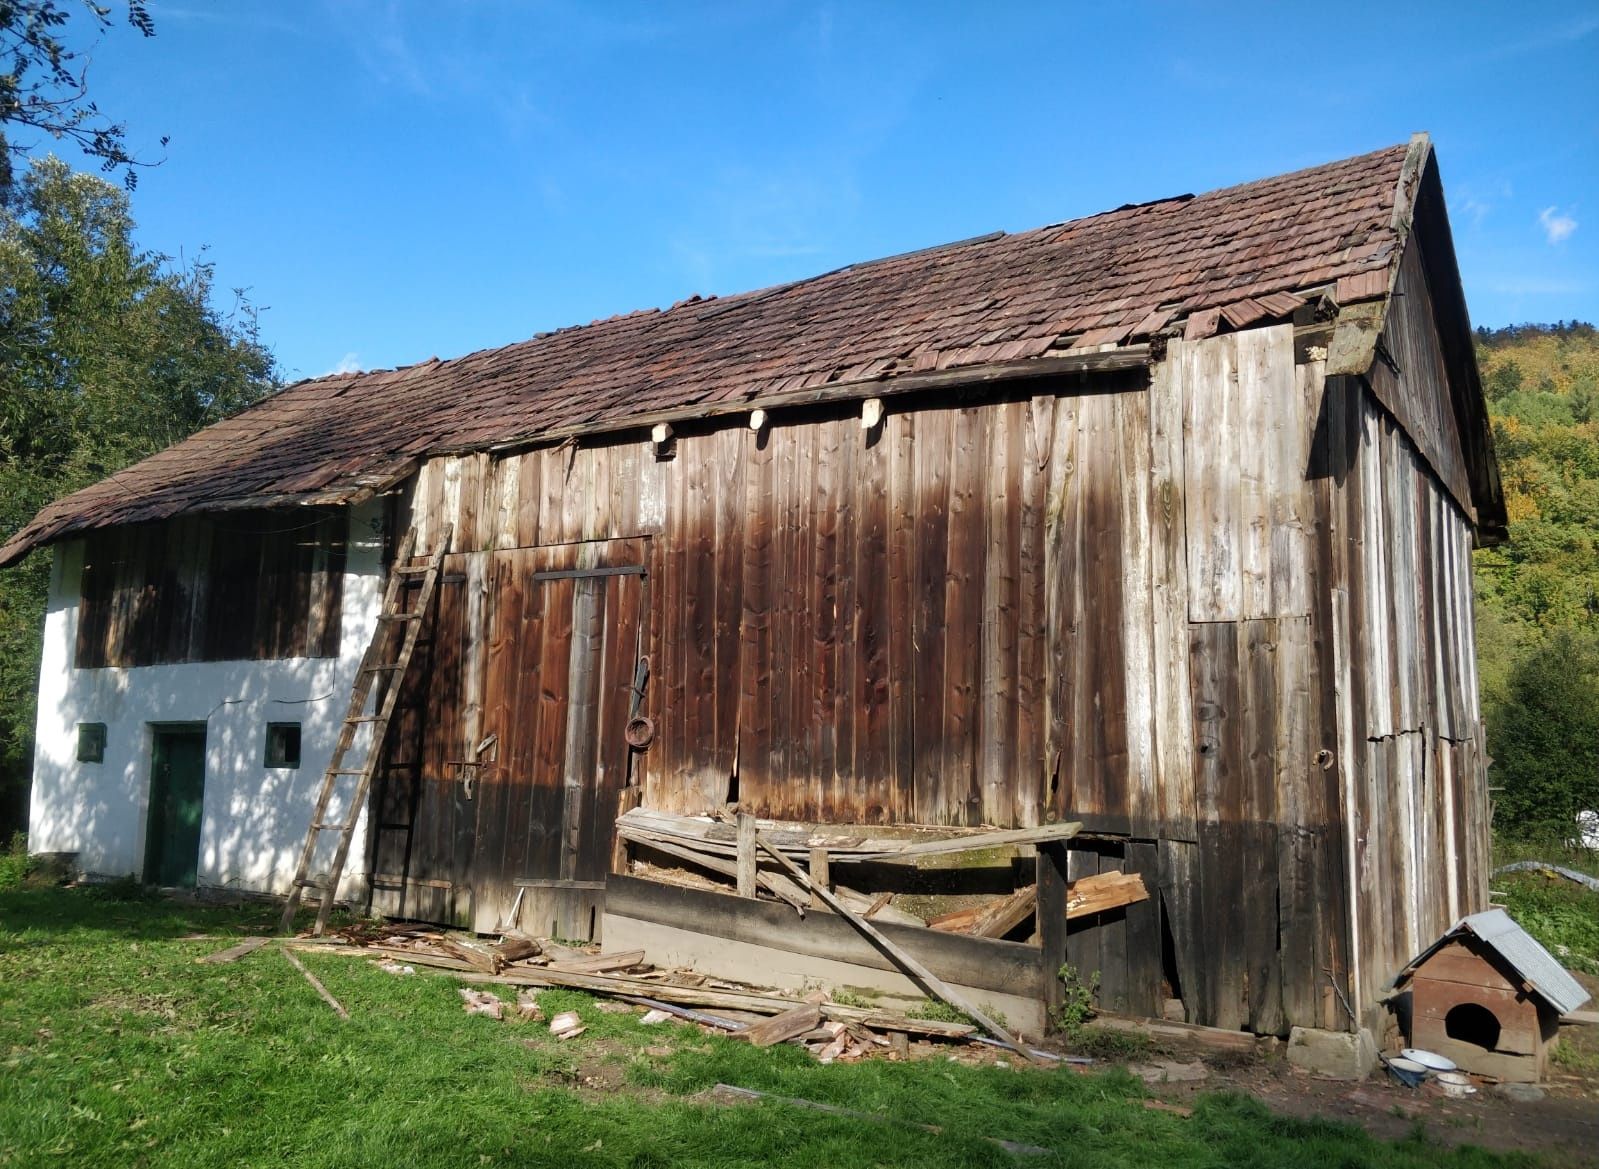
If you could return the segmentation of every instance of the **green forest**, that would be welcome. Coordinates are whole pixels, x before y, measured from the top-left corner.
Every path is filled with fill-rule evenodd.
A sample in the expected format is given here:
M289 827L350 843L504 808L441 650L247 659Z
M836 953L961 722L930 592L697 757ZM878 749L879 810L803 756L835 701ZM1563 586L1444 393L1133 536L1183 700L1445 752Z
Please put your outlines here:
M1590 323L1559 323L1477 331L1477 355L1490 408L1509 518L1510 541L1475 553L1478 647L1498 836L1553 845L1571 836L1577 812L1599 808L1599 333Z

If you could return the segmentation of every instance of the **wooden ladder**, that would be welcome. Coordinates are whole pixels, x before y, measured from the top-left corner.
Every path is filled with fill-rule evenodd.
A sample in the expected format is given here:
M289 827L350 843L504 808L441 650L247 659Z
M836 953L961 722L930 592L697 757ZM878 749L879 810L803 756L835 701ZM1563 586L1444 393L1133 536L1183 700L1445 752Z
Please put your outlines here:
M386 741L388 728L423 625L433 599L453 530L447 524L440 533L435 550L425 565L411 565L416 535L414 529L406 533L391 568L377 624L354 681L349 705L333 756L325 773L280 924L280 932L290 933L306 889L317 890L321 896L313 934L322 936L359 819ZM312 878L311 871L320 838L325 831L339 834L333 861L324 878ZM335 793L354 779L344 819L327 820ZM365 757L358 766L346 765L361 726L371 726ZM386 677L389 682L371 715L365 712L375 682ZM420 586L411 607L402 606L408 590Z

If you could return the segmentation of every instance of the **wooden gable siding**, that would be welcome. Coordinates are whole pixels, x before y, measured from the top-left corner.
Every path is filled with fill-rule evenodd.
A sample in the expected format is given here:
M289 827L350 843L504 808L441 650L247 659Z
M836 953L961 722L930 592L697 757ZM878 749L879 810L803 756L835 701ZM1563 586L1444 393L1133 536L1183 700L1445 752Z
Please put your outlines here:
M328 512L239 512L97 531L86 537L75 660L77 668L128 667L187 662L337 656L348 515L341 509Z
M1346 732L1341 751L1359 989L1368 1002L1415 953L1461 915L1486 907L1489 817L1472 626L1471 527L1458 505L1404 431L1355 380L1339 379L1333 411L1342 413L1350 480L1332 501L1331 524L1339 534L1333 552L1338 578L1348 583L1336 593L1336 678Z

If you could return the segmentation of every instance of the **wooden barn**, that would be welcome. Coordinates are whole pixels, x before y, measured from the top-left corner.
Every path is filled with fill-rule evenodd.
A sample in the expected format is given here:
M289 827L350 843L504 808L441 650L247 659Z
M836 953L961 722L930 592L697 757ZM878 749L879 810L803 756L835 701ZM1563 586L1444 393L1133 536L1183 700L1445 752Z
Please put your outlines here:
M516 920L577 937L602 931L609 895L648 915L640 848L617 836L621 813L684 826L729 808L836 840L1081 823L1066 846L1011 847L986 878L997 895L1039 876L1037 922L1006 939L951 938L960 962L999 971L1021 998L1052 999L1061 960L1099 975L1104 1006L1155 1016L1176 999L1189 1022L1264 1033L1371 1026L1383 988L1424 944L1487 901L1488 800L1473 646L1471 548L1503 538L1505 513L1436 160L1426 139L1277 178L849 266L808 280L615 317L452 360L306 381L44 511L0 550L1 562L54 546L31 827L33 848L76 853L84 870L288 892L309 824L345 814L318 804L326 768L365 749L345 707L369 680L381 741L369 794L358 801L339 893L378 910L494 930ZM1148 899L1071 923L1045 887L1111 872L1140 874ZM774 905L692 890L730 940ZM373 631L405 623L419 635L377 663ZM402 616L405 577L427 582L424 621Z

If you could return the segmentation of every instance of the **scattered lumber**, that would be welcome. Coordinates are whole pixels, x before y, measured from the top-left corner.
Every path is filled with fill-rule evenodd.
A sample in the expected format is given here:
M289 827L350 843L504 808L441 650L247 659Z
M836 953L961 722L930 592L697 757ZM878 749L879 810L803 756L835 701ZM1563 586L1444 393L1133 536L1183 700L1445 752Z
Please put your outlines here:
M504 964L492 949L480 944L449 936L443 936L435 943L450 955L466 963L473 968L488 973L495 973Z
M889 939L868 921L853 912L829 890L820 886L812 886L808 875L757 833L757 845L774 857L805 887L812 889L837 912L864 934L886 955L922 985L947 1003L975 1020L997 1038L1025 1058L1032 1058L1015 1037L946 984L920 962Z
M588 956L574 959L557 961L550 964L549 969L575 973L605 973L625 970L643 963L645 954L644 950L636 950L626 952Z
M463 1000L465 1012L470 1015L482 1015L499 1021L504 1017L505 1003L496 995L490 992L479 991L461 987L458 992Z
M738 1035L758 1047L766 1047L798 1037L819 1027L822 1022L822 1015L819 1007L811 1004L803 1004L743 1029Z
M1089 1028L1138 1033L1155 1040L1183 1043L1206 1048L1213 1051L1235 1054L1253 1054L1256 1048L1256 1037L1249 1032L1233 1031L1192 1024L1100 1014L1085 1024Z
M543 951L539 943L531 939L523 937L507 937L504 941L492 947L492 951L502 964L509 964L541 955Z
M225 949L205 956L195 961L201 964L225 964L234 962L269 944L271 939L266 937L248 937Z
M967 851L994 849L1014 845L1033 845L1069 839L1077 834L1083 826L1077 822L1063 822L1034 828L982 832L976 834L918 843L898 842L892 846L875 852L858 853L851 858L858 861L890 861Z
M340 1002L330 993L322 982L308 970L296 955L288 948L282 950L285 957L305 978L321 997L337 1014L341 1018L347 1020L351 1017Z

